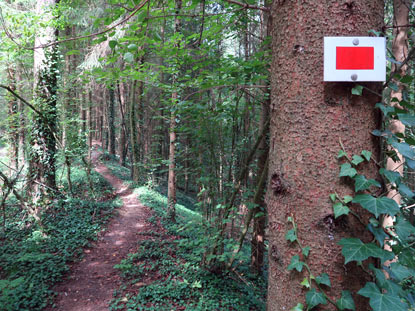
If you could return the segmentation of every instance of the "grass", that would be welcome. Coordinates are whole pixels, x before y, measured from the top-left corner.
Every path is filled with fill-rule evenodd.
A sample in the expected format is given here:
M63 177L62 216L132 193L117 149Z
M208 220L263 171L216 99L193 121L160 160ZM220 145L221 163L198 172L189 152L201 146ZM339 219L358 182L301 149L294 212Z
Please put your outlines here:
M168 310L236 310L240 311L259 310L265 310L266 289L267 285L265 277L258 277L249 273L249 250L242 253L240 258L241 262L238 272L239 277L232 273L218 274L210 272L202 268L202 260L206 247L212 243L211 236L208 231L212 229L206 224L194 205L194 200L181 194L181 204L176 204L177 223L173 224L164 218L166 212L167 198L159 188L150 188L146 186L136 186L135 193L143 204L149 207L154 211L154 216L149 220L155 224L161 222L167 233L153 231L146 233L151 239L138 242L138 250L130 254L115 266L119 271L123 280L123 286L115 291L110 310L155 310L159 311ZM109 166L119 177L123 175L125 179L129 179L129 172L112 161ZM225 253L223 260L228 260L233 243Z
M80 258L83 248L95 239L110 216L112 211L117 205L117 201L100 202L78 198L62 198L53 203L42 215L42 227L31 220L27 212L23 210L11 199L8 203L5 230L0 230L0 310L5 311L32 311L41 310L51 302L54 295L51 289L56 282L60 281L68 269L68 263ZM81 194L88 193L85 171L80 166L74 166L72 175L75 192ZM112 190L106 180L95 172L93 176L95 191L98 196L104 196ZM67 181L63 181L61 186L65 188Z

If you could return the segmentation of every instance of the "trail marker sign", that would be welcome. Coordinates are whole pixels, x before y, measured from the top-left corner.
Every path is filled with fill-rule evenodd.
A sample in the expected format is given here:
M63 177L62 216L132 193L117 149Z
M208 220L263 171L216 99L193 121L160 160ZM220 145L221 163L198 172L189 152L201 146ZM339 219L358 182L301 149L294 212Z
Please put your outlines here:
M347 82L370 81L386 81L386 42L384 37L324 37L324 81L342 81Z

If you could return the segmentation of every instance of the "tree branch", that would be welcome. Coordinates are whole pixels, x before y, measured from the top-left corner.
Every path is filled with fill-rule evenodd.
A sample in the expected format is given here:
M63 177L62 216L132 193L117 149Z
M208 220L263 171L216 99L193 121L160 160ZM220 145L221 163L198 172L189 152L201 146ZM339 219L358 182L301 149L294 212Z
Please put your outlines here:
M0 85L0 88L2 88L6 90L11 93L14 97L22 101L23 103L34 111L43 118L44 117L43 114L27 101L15 92L9 87L4 85Z
M104 34L114 29L115 28L131 19L149 0L144 0L125 18L119 22L114 25L107 28L101 31L92 34L70 38L65 39L58 41L56 41L41 45L33 47L34 48L24 48L27 49L32 50L44 48L67 42L72 41L94 37Z
M242 3L234 0L224 0L229 3L238 5L246 9L255 9L267 12L271 11L270 10L270 9L266 7L262 7L251 5L246 3Z
M404 66L408 63L411 58L415 55L415 47L413 47L408 54L408 55L404 61L391 73L387 81L384 83L383 88L384 90L388 85L392 80L393 80L394 76L400 72L403 67Z

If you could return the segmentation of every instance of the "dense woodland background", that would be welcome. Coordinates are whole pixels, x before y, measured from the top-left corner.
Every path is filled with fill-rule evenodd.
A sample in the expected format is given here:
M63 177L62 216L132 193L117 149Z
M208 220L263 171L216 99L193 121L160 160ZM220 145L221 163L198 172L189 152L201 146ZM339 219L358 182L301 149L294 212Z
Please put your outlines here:
M186 0L134 1L4 0L0 2L0 206L1 210L0 257L0 310L41 310L52 302L51 286L61 279L69 263L79 258L79 249L94 237L118 203L110 198L111 188L94 170L94 151L101 149L102 159L120 179L141 190L140 200L152 207L171 233L181 237L176 250L184 258L180 264L202 268L176 279L198 276L180 290L171 275L133 303L122 290L114 298L111 310L170 310L171 306L179 310L265 310L310 310L323 303L335 310L369 310L368 301L372 310L411 310L415 307L414 188L411 177L415 168L414 108L413 49L414 4L411 0L319 1L234 1ZM386 83L322 83L322 37L323 36L387 36L388 77ZM129 285L136 256L120 259L120 269ZM362 239L364 246L345 244L348 238ZM157 301L161 288L167 293L165 301ZM347 255L347 246L362 256Z

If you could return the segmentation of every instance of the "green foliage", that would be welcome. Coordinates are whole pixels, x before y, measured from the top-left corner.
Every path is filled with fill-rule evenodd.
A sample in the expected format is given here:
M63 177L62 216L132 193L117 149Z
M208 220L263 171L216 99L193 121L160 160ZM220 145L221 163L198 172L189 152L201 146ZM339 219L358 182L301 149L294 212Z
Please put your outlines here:
M130 309L135 310L170 310L174 308L181 308L185 310L265 310L265 291L266 284L262 278L257 278L249 273L249 267L244 265L239 267L239 273L245 278L245 283L226 275L209 272L202 268L203 255L206 247L211 241L206 235L205 226L199 213L195 212L191 206L176 205L178 216L178 224L170 224L164 219L167 197L156 191L143 186L135 190L142 203L152 208L156 215L150 220L156 224L161 220L168 233L147 232L142 234L152 236L151 240L141 241L139 249L134 253L130 254L115 267L120 271L125 283L124 288L117 291L110 310ZM137 283L140 289L138 293L127 288L133 288ZM149 277L157 273L157 280L146 281Z
M42 310L49 303L54 296L51 288L68 270L68 263L79 258L82 252L81 247L87 246L90 240L96 238L97 234L101 230L103 225L110 216L112 210L116 206L114 202L102 202L88 201L80 199L69 198L56 201L42 216L42 227L27 220L25 212L17 208L9 208L6 220L6 231L0 234L0 290L0 302L1 310L7 311L24 310ZM83 176L79 167L75 171L75 176ZM97 178L98 184L107 185L102 178ZM88 190L81 188L81 182L78 189L82 192Z

